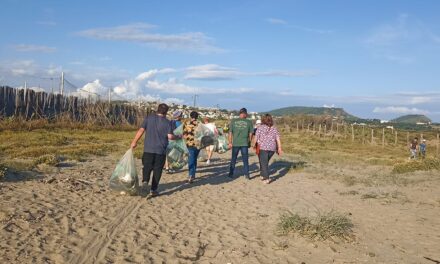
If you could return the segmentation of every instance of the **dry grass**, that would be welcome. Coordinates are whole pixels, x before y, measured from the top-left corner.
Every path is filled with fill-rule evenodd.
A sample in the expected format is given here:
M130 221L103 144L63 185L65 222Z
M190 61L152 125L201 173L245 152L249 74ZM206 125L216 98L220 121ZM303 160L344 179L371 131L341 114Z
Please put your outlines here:
M128 149L135 134L135 130L112 130L104 129L96 130L74 129L35 129L30 131L16 131L8 130L0 132L0 162L4 164L12 170L17 171L31 170L39 164L45 164L51 166L56 166L61 160L82 162L95 156L99 156L108 155L112 153L122 153ZM135 150L138 157L142 151L141 142L139 142L139 147Z
M61 161L61 160L60 156L52 154L46 154L35 159L34 161L34 165L37 166L41 164L49 165L50 166L58 166Z
M278 230L281 234L296 233L304 237L316 240L325 240L337 238L344 240L349 240L353 238L353 223L348 217L334 211L330 211L322 214L319 214L315 217L311 217L301 216L296 213L288 212L282 215L278 224Z
M408 173L410 172L421 171L440 170L440 159L428 158L427 159L417 160L413 160L409 162L397 163L399 164L394 165L392 172L398 174Z
M435 159L432 152L428 153L428 157L424 162L420 161L416 164L409 165L407 161L409 154L406 144L406 133L399 132L399 145L389 144L383 147L379 144L372 144L367 141L364 143L358 140L351 142L351 136L344 137L319 137L306 132L297 132L294 128L291 132L286 132L282 133L282 139L285 152L300 157L298 158L308 163L304 170L309 177L326 180L336 180L341 182L346 186L363 185L369 187L392 185L406 186L409 184L415 184L438 179L430 174L420 174L414 175L401 173L408 172L434 170L440 165L439 158ZM427 132L423 134L431 146L435 143L435 135L431 132ZM393 138L387 138L388 142L394 142ZM410 137L416 136L410 133Z
M0 180L6 176L8 170L6 166L2 164L0 164Z

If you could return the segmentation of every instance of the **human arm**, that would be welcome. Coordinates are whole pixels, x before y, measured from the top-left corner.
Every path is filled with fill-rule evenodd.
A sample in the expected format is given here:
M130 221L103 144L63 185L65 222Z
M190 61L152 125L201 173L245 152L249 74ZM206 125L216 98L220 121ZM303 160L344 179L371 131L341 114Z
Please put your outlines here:
M131 148L136 148L137 144L137 143L142 136L144 134L145 130L144 128L140 128L136 134L131 144Z
M257 142L257 137L256 136L252 138L251 143L251 148L252 146L255 150Z
M231 121L229 125L228 141L228 148L231 149L233 144L233 134L234 128L234 124L233 122L235 121Z
M228 148L231 149L232 147L233 137L232 132L229 132L228 135Z
M252 122L248 120L248 133L249 143L248 141L249 146L252 146L253 139L254 137L254 128Z
M283 154L281 141L280 136L280 134L277 128L275 128L276 139L277 147L277 153L280 157Z
M277 143L277 154L280 156L283 154L281 142L280 137L277 137L276 141Z

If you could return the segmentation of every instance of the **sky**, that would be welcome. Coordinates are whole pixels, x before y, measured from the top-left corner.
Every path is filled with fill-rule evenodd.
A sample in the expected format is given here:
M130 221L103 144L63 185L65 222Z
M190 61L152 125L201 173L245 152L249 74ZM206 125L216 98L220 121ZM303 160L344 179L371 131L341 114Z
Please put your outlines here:
M198 106L238 109L245 106L250 111L264 111L290 106L342 107L348 112L359 117L388 120L406 114L425 114L436 122L440 122L440 10L440 1L433 0L415 1L378 0L364 1L316 1L312 0L270 1L140 1L136 0L124 1L49 1L1 0L2 22L0 26L0 84L23 88L25 81L28 88L59 91L61 71L66 75L65 93L82 96L94 93L106 98L110 90L113 99L144 100L157 100L192 105L195 93Z

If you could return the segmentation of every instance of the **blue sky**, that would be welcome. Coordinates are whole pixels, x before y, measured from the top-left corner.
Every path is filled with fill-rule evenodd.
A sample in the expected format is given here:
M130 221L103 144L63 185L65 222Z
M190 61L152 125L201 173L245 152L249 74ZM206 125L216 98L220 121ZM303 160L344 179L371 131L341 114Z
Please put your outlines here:
M67 85L67 93L84 95L79 88L105 96L111 90L114 98L153 100L158 99L168 102L192 103L192 94L198 93L198 105L237 109L244 107L254 111L263 111L292 105L344 107L348 112L361 117L388 119L405 114L419 113L427 115L440 123L440 1L194 1L35 1L3 0L0 4L2 12L0 55L0 85L23 86L25 80L29 88L50 90L52 86L57 90L59 76L63 70L67 80L75 86Z

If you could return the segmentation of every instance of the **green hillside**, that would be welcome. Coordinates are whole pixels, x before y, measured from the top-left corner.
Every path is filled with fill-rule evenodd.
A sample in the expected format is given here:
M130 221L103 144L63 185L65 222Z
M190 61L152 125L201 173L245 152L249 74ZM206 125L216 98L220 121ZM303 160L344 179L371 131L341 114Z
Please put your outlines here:
M270 114L274 116L298 115L326 115L333 116L342 117L349 120L354 120L358 119L358 118L348 113L342 108L315 107L314 107L292 106L294 107L287 107L273 110L268 112Z
M418 123L430 123L432 122L431 119L430 119L424 115L405 115L392 120L391 121L391 122L396 123L415 124Z

